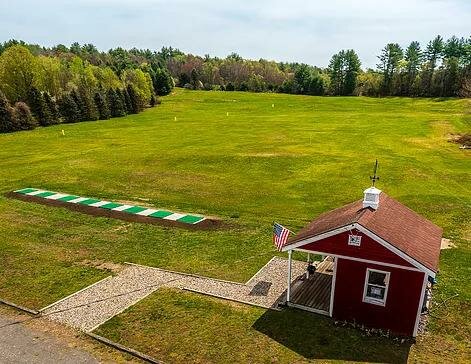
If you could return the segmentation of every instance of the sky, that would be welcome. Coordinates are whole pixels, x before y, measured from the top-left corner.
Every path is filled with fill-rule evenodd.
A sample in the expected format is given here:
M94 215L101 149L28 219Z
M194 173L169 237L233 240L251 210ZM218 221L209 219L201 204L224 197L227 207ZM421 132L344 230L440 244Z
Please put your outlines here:
M438 34L448 39L452 35L467 37L471 36L471 0L317 0L306 1L296 0L241 0L237 1L213 0L0 0L0 42L13 38L46 46L61 44L69 45L74 42L95 44L97 48L104 51L119 46L126 48L138 47L159 50L163 45L178 48L187 53L224 57L233 52L240 54L243 58L302 62L323 67L327 66L332 55L343 49L354 49L358 54L364 67L375 67L378 54L387 43L393 42L405 47L414 39L424 45Z

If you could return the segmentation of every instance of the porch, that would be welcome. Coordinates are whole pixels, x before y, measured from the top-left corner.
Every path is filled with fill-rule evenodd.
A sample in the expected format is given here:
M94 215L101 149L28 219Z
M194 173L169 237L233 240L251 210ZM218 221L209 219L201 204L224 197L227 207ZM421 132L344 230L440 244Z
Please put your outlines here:
M326 257L323 261L317 263L315 272L309 274L304 274L293 281L290 288L290 296L288 304L290 306L317 313L326 315L330 315L332 284L334 273L334 258L330 257Z

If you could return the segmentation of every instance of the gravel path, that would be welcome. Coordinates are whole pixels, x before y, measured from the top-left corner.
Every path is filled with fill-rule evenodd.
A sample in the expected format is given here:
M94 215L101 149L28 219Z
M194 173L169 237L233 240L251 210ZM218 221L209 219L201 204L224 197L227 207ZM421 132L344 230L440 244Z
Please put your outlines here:
M58 321L85 331L91 331L111 318L136 303L161 287L173 287L201 293L267 308L275 308L279 302L284 301L287 275L287 260L279 257L274 257L255 275L245 284L168 271L162 269L130 264L115 277L109 277L79 292L43 309L42 314L53 320ZM305 272L306 262L292 261L292 281Z

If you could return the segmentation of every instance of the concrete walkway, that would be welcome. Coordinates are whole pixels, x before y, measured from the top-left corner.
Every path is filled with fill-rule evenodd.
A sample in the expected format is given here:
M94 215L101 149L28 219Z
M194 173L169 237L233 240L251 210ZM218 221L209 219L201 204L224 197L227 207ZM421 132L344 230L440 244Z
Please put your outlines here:
M0 312L0 363L37 363L41 364L58 363L83 364L99 363L100 362L86 351L76 348L71 348L65 343L60 341L53 336L19 323L9 315L5 315Z
M278 302L284 301L287 276L287 260L279 257L274 257L255 275L245 284L181 273L155 268L130 264L115 277L109 277L41 310L42 314L51 319L85 331L91 331L111 318L136 303L161 287L172 287L210 295L267 308L276 308ZM293 261L292 281L305 272L306 262Z

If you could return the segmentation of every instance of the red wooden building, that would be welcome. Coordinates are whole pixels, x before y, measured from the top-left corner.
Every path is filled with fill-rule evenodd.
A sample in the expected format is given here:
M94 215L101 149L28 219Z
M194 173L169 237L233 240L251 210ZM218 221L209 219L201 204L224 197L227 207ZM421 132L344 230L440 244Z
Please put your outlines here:
M368 327L387 329L397 334L416 336L421 312L427 297L426 292L429 280L434 278L438 268L442 232L440 228L376 188L372 187L363 192L365 198L321 215L302 230L282 248L289 253L287 305L331 316L339 320L345 320L363 324ZM317 266L315 271L291 281L291 254L293 250L321 255L327 257Z

